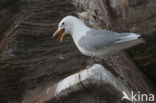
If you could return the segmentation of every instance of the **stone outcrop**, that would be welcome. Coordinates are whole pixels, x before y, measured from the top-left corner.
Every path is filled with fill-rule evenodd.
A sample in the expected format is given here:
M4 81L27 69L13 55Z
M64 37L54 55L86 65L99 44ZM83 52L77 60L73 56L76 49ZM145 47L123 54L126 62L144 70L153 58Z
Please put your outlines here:
M63 102L71 103L74 101L72 100L77 100L76 103L80 103L85 101L89 102L92 100L93 102L97 101L102 102L106 101L104 102L112 103L117 102L115 103L121 102L121 99L123 96L122 92L124 91L128 92L127 88L122 83L121 81L116 80L116 78L106 69L101 65L97 64L94 65L84 70L80 71L80 72L67 77L59 82L56 87L53 94L54 94L52 100L47 102L48 103L61 103L62 99L66 99L69 98L69 100ZM89 91L91 95L86 98L86 94L81 94L80 96L78 92L82 92L82 91L87 92ZM71 94L80 97L82 97L82 99L74 98L70 98L70 96ZM99 98L94 98L93 94L94 95L99 95L101 94L104 96L99 96ZM51 88L47 88L47 94L52 92L49 92ZM113 98L115 99L109 99L110 98L114 97ZM131 93L126 93L129 94ZM107 97L108 99L106 99Z
M122 82L126 89L127 93L131 91L139 91L142 93L153 93L155 89L151 86L154 84L155 72L155 43L155 33L156 15L155 8L156 0L72 0L60 0L62 1L54 0L2 0L0 3L0 65L0 103L41 103L45 102L52 103L81 103L101 103L111 101L110 96L112 97L111 90L106 92L108 96L102 95L105 93L105 89L101 89L101 87L96 86L80 89L58 99L55 98L55 94L57 86L61 81L66 79L71 75L79 72L86 67L99 62L104 67L104 71L108 71L116 82ZM145 35L150 35L147 39L147 43L134 47L128 50L128 55L124 52L106 59L102 62L101 60L90 61L93 60L83 55L78 51L70 37L66 37L61 44L52 38L52 34L57 28L58 23L65 15L74 15L77 13L79 18L85 21L85 23L94 28L100 28L120 32L133 32ZM116 95L112 95L117 98L111 103L119 102L119 97ZM110 84L112 88L115 84ZM107 87L104 84L102 88ZM122 87L120 84L118 87Z

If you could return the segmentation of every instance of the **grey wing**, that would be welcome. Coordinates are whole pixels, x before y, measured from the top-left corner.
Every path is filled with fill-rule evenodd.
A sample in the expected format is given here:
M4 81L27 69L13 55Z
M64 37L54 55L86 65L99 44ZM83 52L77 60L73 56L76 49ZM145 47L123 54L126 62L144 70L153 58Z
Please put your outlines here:
M86 35L81 38L78 42L81 47L87 50L95 50L100 48L104 48L109 46L116 42L116 41L121 40L119 39L125 36L128 36L126 35L110 31L104 30L91 30L87 32Z

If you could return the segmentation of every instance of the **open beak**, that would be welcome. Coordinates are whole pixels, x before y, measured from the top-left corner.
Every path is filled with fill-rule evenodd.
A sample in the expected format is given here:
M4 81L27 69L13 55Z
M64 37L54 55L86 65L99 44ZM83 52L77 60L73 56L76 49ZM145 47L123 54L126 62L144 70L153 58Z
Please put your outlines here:
M65 35L65 29L63 28L64 29L56 30L57 31L53 34L53 38L58 34L60 34L57 38L58 41L60 38L60 43L62 41Z

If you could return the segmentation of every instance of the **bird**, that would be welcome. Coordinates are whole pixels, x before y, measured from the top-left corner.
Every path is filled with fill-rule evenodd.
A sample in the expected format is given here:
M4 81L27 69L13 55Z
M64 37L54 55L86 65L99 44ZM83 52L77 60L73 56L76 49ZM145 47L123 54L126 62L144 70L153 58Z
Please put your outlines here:
M54 31L53 38L57 35L59 34L59 37L58 35L57 40L60 40L61 43L65 35L71 35L72 38L75 44L78 49L82 54L87 56L94 57L102 58L114 55L126 49L136 45L144 42L144 40L142 39L140 34L130 33L120 33L111 31L104 29L93 29L87 26L83 21L78 18L70 15L65 17L59 22L58 27L58 28L55 33Z

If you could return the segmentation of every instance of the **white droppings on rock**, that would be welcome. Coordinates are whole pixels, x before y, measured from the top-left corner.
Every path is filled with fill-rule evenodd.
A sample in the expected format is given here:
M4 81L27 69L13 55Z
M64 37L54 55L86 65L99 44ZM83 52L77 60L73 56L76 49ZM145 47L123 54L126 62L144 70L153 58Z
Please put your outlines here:
M58 58L62 60L64 59L64 56L63 55L59 55Z

